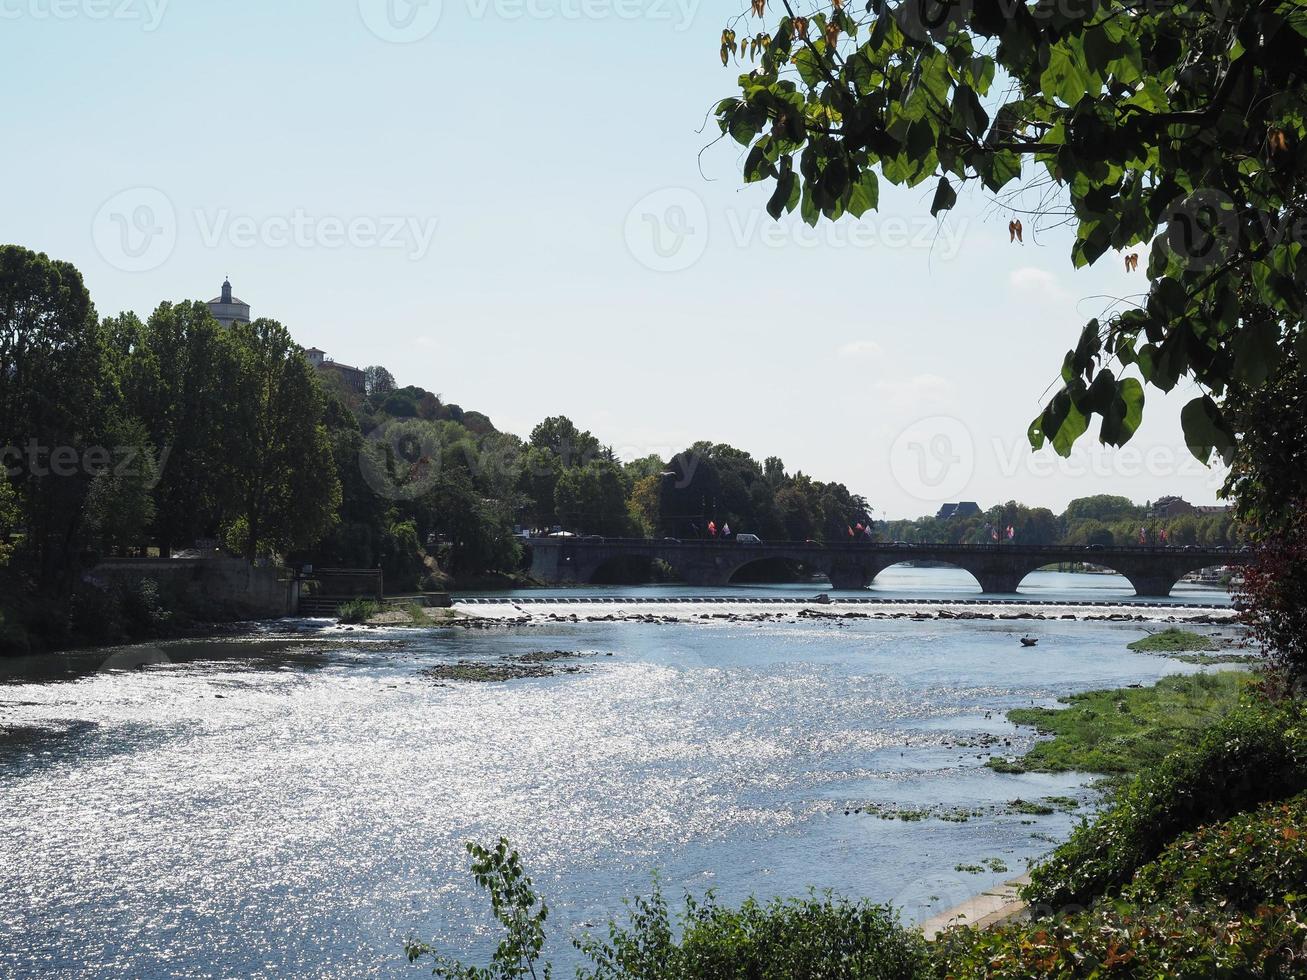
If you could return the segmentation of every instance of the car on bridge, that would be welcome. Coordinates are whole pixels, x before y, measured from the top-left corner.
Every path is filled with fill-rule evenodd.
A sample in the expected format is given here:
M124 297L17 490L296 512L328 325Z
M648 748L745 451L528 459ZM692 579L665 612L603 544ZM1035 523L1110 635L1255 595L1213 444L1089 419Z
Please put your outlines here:
M756 534L750 533L741 533L735 536L736 544L753 545L757 545L762 543L760 539Z

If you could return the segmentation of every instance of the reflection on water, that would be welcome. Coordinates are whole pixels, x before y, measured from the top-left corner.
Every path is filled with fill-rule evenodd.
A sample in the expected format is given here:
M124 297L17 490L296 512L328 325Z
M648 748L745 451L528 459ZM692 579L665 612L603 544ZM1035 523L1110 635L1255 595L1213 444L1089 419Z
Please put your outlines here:
M1009 800L1085 794L1079 778L997 775L981 765L990 752L1019 752L1028 738L1001 720L1001 710L1089 687L1139 682L1189 667L1124 649L1140 630L1108 623L855 621L794 623L554 624L515 631L362 631L344 636L169 644L98 671L103 655L66 656L56 680L10 666L0 694L0 811L0 976L417 976L401 957L404 937L451 937L460 950L484 949L490 936L481 900L468 881L461 842L510 836L551 903L554 938L620 911L620 897L648 889L650 870L660 868L669 892L714 887L724 899L801 893L809 884L896 903L920 918L1018 871L1072 825L1069 814L1033 817L1010 811ZM586 653L583 672L502 684L434 683L420 673L433 664L563 649ZM974 815L965 822L889 820L852 810L871 804ZM954 867L1000 857L1012 872L972 876ZM982 731L1013 742L996 750L974 745ZM1040 636L1037 651L1019 647L1018 631Z

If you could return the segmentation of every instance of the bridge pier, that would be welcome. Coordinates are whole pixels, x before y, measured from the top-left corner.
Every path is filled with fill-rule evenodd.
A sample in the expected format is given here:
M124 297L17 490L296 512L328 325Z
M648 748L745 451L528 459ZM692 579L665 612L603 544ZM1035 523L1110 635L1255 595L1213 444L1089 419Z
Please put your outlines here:
M833 589L840 590L858 590L865 589L870 583L872 576L867 568L858 564L837 562L825 571Z
M1124 574L1135 590L1136 596L1143 597L1169 597L1173 588L1182 576L1161 572L1133 572Z
M1025 574L1007 571L987 571L985 572L973 572L979 583L983 593L1012 594L1017 593L1020 582Z

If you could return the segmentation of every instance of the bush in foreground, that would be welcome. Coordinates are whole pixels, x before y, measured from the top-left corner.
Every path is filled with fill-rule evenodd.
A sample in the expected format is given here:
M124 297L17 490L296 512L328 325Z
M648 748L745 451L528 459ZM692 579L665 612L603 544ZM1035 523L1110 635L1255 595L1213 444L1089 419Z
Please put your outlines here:
M958 928L942 935L934 946L939 977L1044 978L1111 976L1136 977L1299 977L1307 972L1307 910L1299 893L1307 879L1307 793L1285 802L1270 804L1223 822L1206 825L1169 843L1157 859L1143 866L1118 899L1102 900L1093 909L1061 917L1007 925L986 933Z
M1177 752L1121 790L1112 805L1091 824L1084 821L1044 863L1034 869L1024 897L1048 911L1087 906L1100 897L1115 894L1142 866L1156 858L1171 840L1204 824L1222 821L1269 801L1285 800L1307 789L1307 705L1292 702L1274 706L1245 704L1205 731L1192 751Z
M901 926L892 908L863 901L852 902L829 895L760 903L750 898L739 909L719 905L710 892L702 901L686 896L684 910L674 917L656 884L652 895L629 902L627 923L609 922L607 938L586 937L572 942L592 965L577 970L578 980L910 980L931 975L928 945L919 933ZM534 891L516 851L502 838L492 850L469 843L474 878L489 894L492 912L504 931L488 967L473 967L441 955L433 945L412 941L405 945L410 961L434 960L433 974L448 980L511 980L552 976L549 964L539 964L549 909Z

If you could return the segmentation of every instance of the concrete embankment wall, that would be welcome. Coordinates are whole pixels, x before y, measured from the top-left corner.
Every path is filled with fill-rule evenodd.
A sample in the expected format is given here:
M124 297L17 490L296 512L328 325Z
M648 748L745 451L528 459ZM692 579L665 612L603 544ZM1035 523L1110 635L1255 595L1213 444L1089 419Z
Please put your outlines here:
M172 608L185 608L199 615L240 618L275 618L296 612L298 585L293 579L285 577L274 567L257 567L242 559L223 557L197 559L105 559L88 573L94 583L134 589L147 579L157 583L162 603Z

